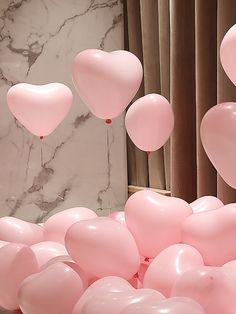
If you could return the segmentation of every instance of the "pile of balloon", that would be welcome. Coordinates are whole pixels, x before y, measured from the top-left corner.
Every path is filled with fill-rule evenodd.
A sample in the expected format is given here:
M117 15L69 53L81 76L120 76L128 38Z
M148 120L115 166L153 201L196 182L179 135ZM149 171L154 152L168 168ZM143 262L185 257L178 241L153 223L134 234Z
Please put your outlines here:
M190 204L179 198L160 195L153 191L146 189L133 194L126 203L123 211L110 213L109 217L98 217L93 210L83 207L71 208L55 214L42 224L34 224L12 217L1 217L0 224L0 306L15 313L34 314L201 314L236 314L236 204L223 204L218 198L211 196L202 197ZM132 53L125 51L115 51L110 53L95 49L90 49L77 54L73 64L73 81L81 98L94 115L110 124L114 118L121 114L134 97L141 83L143 72L141 63ZM41 139L50 134L55 129L68 113L72 103L72 92L63 84L55 83L39 86L21 83L9 88L7 102L11 112L26 128ZM203 145L209 158L224 180L231 186L236 188L235 162L236 158L236 103L227 102L218 104L209 110L204 117L201 126L201 136ZM126 129L134 144L143 151L152 152L163 146L171 134L174 124L174 119L171 106L165 98L157 94L151 94L134 101L127 111L125 118ZM228 31L223 40L220 49L221 62L229 78L236 84L236 24Z

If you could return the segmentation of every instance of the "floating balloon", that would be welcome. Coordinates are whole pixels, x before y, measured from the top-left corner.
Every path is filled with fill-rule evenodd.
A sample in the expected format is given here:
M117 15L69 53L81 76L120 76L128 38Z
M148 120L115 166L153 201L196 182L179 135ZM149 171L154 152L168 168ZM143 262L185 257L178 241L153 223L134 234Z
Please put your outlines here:
M120 115L126 108L137 92L141 83L143 74L142 66L138 58L130 52L122 50L114 51L109 53L98 49L89 49L81 52L77 55L74 61L72 70L73 74L73 81L78 92L81 98L95 116L102 119L112 119Z
M157 290L167 297L170 297L172 288L177 279L185 272L190 269L196 268L204 265L203 260L199 252L195 248L185 244L177 244L168 247L159 254L155 258L151 263L148 268L144 277L143 286L146 288L156 289Z
M83 293L83 287L82 282L77 272L65 264L59 262L50 266L38 273L30 276L23 281L19 292L20 308L24 314L45 314L47 313L54 314L71 313L77 301Z
M168 139L173 129L174 123L174 117L172 109L170 104L163 96L156 94L150 94L140 98L133 103L128 110L125 119L125 123L127 131L131 139L138 148L144 151L150 152L155 151L164 145Z
M161 302L155 302L151 301L143 303L133 304L130 305L120 312L120 314L145 314L143 313L152 314L206 314L202 307L192 299L181 297L174 297L169 299L160 301Z
M235 291L235 283L234 279L227 276L220 268L216 267L205 267L207 266L186 271L183 275L179 277L172 290L172 296L185 296L193 299L201 305L207 314L220 314L224 313L231 314L235 313L236 306Z
M74 207L76 208L71 208L57 213L52 216L45 222L44 227L44 236L46 240L55 241L63 244L65 243L64 239L67 231L70 227L70 226L76 222L83 220L92 219L97 217L96 213L93 211L87 208L83 207Z
M187 217L183 224L182 231L182 242L183 242L195 247L201 254L206 265L221 266L231 260L236 259L236 248L234 239L236 238L236 204L229 204L220 208L200 213L197 213Z
M192 209L188 203L178 198L164 196L150 190L143 190L133 194L126 203L125 208L125 217L127 225L134 237L140 252L142 256L151 258L154 257L170 245L181 242L181 232L182 224L187 217L192 214Z
M19 305L18 294L20 287L22 281L29 276L37 272L39 268L34 254L32 250L24 244L11 243L0 248L0 306L4 308L12 311L18 309Z
M10 88L7 95L7 102L10 110L15 117L33 134L40 137L46 136L53 132L60 123L61 123L68 113L71 107L73 98L71 91L68 87L60 83L54 83L43 85L33 85L25 83L19 83Z
M234 85L236 85L236 67L235 63L236 45L236 25L233 25L228 31L225 35L221 43L220 50L220 59L225 72Z
M202 212L219 208L223 206L224 205L223 202L216 197L212 196L204 196L197 199L189 205L191 206L194 213Z
M0 219L0 240L11 242L24 243L22 244L30 245L43 241L43 228L37 224L31 223L18 219L14 217L3 217L1 218Z
M130 280L137 271L138 271L140 263L140 259L137 247L133 237L127 228L120 223L110 218L98 218L96 219L85 220L73 224L67 232L65 240L66 248L71 257L76 261L83 270L98 277L111 276L119 276Z
M234 170L235 166L236 154L236 148L235 144L236 140L236 102L226 102L217 105L211 108L205 115L202 121L200 130L202 143L207 155L216 169L227 184L236 189L236 178Z

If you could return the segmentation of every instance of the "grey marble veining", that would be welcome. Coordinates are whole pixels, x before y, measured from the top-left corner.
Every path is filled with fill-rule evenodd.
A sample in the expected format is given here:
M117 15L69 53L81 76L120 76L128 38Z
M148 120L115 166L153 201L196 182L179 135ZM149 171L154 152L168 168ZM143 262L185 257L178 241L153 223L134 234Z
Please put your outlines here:
M109 51L123 48L123 32L122 5L119 0L17 0L1 0L0 5L0 116L0 216L11 215L31 221L45 221L48 216L58 211L75 206L85 206L93 209L101 215L105 215L111 211L122 209L127 196L126 159L124 119L120 117L114 120L111 126L106 126L104 122L91 115L88 109L81 101L76 93L71 80L71 66L74 56L79 52L88 48L100 48ZM74 95L74 101L73 108L69 115L53 134L41 141L24 129L16 119L9 112L6 102L6 94L9 87L18 82L27 82L33 84L46 84L54 81L64 83L70 87Z

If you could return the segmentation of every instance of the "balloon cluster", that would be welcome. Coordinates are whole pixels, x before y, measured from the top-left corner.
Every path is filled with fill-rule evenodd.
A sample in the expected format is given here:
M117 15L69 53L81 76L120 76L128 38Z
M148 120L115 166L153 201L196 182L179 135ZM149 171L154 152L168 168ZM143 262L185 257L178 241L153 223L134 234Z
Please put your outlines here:
M225 205L218 199L212 196L203 197L190 204L179 198L164 196L147 189L133 194L126 203L124 212L114 212L108 217L98 217L92 210L82 207L70 208L54 215L41 225L26 222L13 217L0 217L0 306L18 312L19 307L24 314L142 314L146 313L155 314L236 314L236 247L234 241L236 234L236 204ZM88 106L93 114L109 123L124 110L135 95L142 80L142 67L138 59L131 53L124 51L117 51L109 53L91 48L78 54L73 65L73 81L82 99ZM64 84L53 83L42 86L37 86L26 84L17 84L10 89L7 97L9 108L18 120L34 134L42 138L52 132L68 113L72 103L72 93ZM126 130L133 141L140 149L149 152L159 149L168 139L174 126L174 119L170 104L165 98L157 94L149 94L135 101L128 110L125 118ZM236 177L232 171L236 155L234 146L235 132L236 103L225 103L214 106L204 117L201 127L201 133L203 144L209 157L226 182L236 188ZM226 35L221 46L221 61L230 78L236 84L236 70L233 53L236 48L236 25Z

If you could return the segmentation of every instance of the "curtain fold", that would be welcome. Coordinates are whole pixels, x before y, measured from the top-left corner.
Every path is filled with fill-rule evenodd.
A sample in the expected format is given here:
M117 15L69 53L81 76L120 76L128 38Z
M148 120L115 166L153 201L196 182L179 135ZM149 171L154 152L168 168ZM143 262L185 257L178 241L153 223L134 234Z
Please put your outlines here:
M206 111L216 104L225 101L236 101L236 88L230 81L224 72L219 60L219 50L222 39L229 28L236 23L236 0L124 0L127 41L129 50L137 55L144 64L144 84L141 88L137 97L153 92L162 94L172 103L175 119L175 126L170 141L160 150L149 157L135 148L133 144L128 139L128 161L129 183L133 185L151 187L162 189L170 189L172 195L182 198L189 202L203 195L216 195L225 203L236 202L236 192L225 183L219 176L209 160L202 146L199 133L201 121Z

